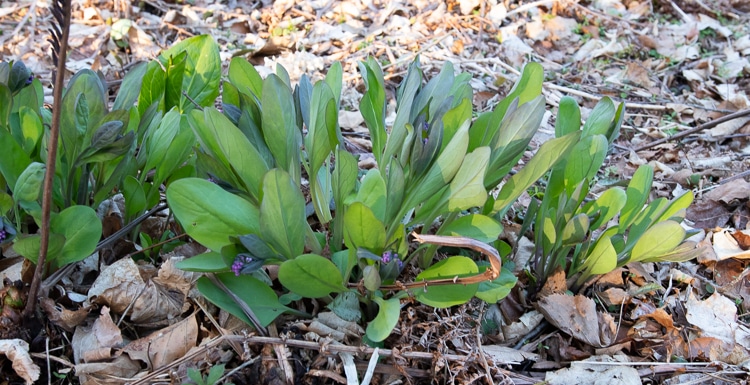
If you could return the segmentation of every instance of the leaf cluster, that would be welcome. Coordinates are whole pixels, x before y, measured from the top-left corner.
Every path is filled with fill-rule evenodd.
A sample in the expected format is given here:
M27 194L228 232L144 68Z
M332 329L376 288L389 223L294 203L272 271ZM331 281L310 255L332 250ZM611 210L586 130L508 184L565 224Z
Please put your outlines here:
M469 74L457 74L449 62L436 77L426 81L417 61L411 64L396 94L395 121L386 124L386 91L382 69L372 57L358 66L366 89L359 106L369 132L377 169L359 170L356 156L347 151L338 122L343 73L338 63L330 67L325 78L314 83L305 75L294 86L282 66L264 79L244 58L233 58L222 86L221 110L212 106L193 110L184 115L197 140L195 163L198 178L185 178L169 184L166 196L171 209L190 236L211 250L181 263L180 268L216 274L199 279L198 287L207 298L247 322L262 328L283 312L294 312L289 303L302 298L319 298L344 319L369 321L366 338L373 342L384 340L399 320L400 300L408 295L432 306L445 307L463 303L476 296L492 303L506 296L517 279L505 268L492 282L430 286L431 281L477 276L490 267L467 256L452 256L435 263L436 244L411 248L407 235L411 231L468 237L506 249L497 239L502 229L498 220L516 199L577 143L580 133L572 133L545 143L527 165L503 184L496 196L489 194L508 174L524 153L544 114L541 65L530 63L511 93L494 109L472 121L472 93ZM391 291L398 283L405 264L414 263L423 269L416 279L427 284L416 289ZM279 265L278 280L284 288L281 296L269 287L273 282L261 267L265 265Z
M555 130L557 138L580 132L580 140L571 152L556 165L545 179L546 187L542 198L534 201L527 212L523 229L534 228L536 261L532 269L539 285L558 268L566 270L570 277L577 275L577 280L572 285L573 290L579 287L591 276L609 272L630 262L681 261L696 257L695 243L684 242L688 234L680 224L685 216L685 211L694 198L690 191L670 201L661 197L647 204L653 178L652 166L644 165L639 167L625 188L613 185L591 200L586 199L612 143L617 136L623 119L623 104L617 106L608 98L603 98L595 107L582 128L579 107L572 98L565 97L561 100Z
M208 37L198 37L176 45L151 63L136 66L125 78L111 108L108 101L108 87L100 74L90 70L81 70L72 77L64 91L61 108L60 138L53 186L49 265L50 270L81 260L93 252L102 234L102 225L95 209L99 204L121 190L127 202L124 219L128 221L159 202L161 186L181 177L195 175L191 159L196 140L184 116L192 109L212 104L218 94L220 62L217 45ZM12 223L19 232L13 248L34 263L39 253L40 235L34 234L41 221L41 188L45 173L51 111L43 105L43 88L21 62L0 63L0 213L7 228Z

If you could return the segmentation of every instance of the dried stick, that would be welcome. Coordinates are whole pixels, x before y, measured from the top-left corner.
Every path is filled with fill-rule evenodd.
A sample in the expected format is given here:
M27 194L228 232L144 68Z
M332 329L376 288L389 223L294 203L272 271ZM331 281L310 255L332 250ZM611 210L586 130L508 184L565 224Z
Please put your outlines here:
M421 282L401 283L398 282L394 285L384 285L379 288L386 290L400 290L440 285L459 284L465 285L483 282L484 281L494 281L500 274L502 266L502 262L498 252L492 247L482 242L470 238L449 236L424 235L413 232L412 235L417 242L446 246L466 248L471 249L487 256L490 262L491 268L482 273L466 277L462 277L456 276L452 278L427 280Z
M55 19L50 30L52 36L50 40L53 47L53 59L56 65L56 70L53 93L54 103L46 165L46 172L44 178L42 202L41 233L40 250L26 305L23 314L24 318L28 318L33 314L37 301L37 295L44 275L49 242L51 203L57 153L62 106L62 98L66 66L66 61L71 18L71 0L54 0L52 8L52 13Z
M712 128L722 123L745 116L750 115L750 109L745 109L716 119L693 128L652 142L634 149L637 152L645 150L667 142L685 137L704 130Z

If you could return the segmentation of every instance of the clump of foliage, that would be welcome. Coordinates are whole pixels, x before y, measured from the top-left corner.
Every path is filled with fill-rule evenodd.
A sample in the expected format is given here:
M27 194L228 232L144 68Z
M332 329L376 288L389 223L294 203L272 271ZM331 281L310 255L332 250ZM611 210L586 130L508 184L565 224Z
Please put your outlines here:
M457 74L449 62L436 77L425 83L418 62L413 62L397 91L395 122L386 127L386 95L382 70L373 58L359 64L366 90L359 107L369 130L377 169L359 170L355 156L346 150L338 122L342 77L341 65L334 64L323 79L313 84L305 75L293 87L283 67L264 79L245 59L235 58L230 63L227 81L223 83L222 110L211 107L192 110L184 117L199 141L195 163L199 178L187 178L172 182L167 191L168 204L189 235L211 250L179 264L182 269L216 273L198 280L198 288L210 300L249 323L263 327L283 312L295 312L288 304L302 298L320 298L343 319L369 321L366 336L372 343L385 339L399 320L400 300L408 296L439 308L463 303L475 296L492 303L504 297L517 280L508 270L496 271L490 281L465 284L460 280L483 275L492 265L455 254L435 263L436 245L424 245L411 252L407 234L412 231L467 237L494 244L503 228L496 219L529 187L573 147L581 134L574 133L546 142L528 164L504 183L496 196L490 195L521 157L543 118L542 69L538 64L528 64L513 91L492 111L484 113L472 122L472 93L469 74ZM404 266L413 262L424 269L415 279L423 284L409 286L399 280ZM273 282L260 267L279 264L278 280L285 289L281 297L270 287ZM311 201L307 206L301 189L308 187Z
M61 107L60 145L57 155L53 190L48 265L49 271L83 259L93 253L102 234L102 224L94 209L117 190L122 191L127 201L126 222L159 202L159 190L162 185L180 177L194 175L194 168L190 160L196 138L183 117L192 109L211 105L218 94L220 64L219 51L209 36L192 39L193 45L181 42L149 64L135 67L124 81L111 109L108 105L106 84L100 75L90 70L81 70L71 78L64 92ZM43 106L43 92L41 84L21 62L0 63L0 215L6 243L17 232L13 248L34 263L39 255L40 237L35 231L41 224L41 189L45 173L51 111Z
M564 269L570 277L577 276L570 288L576 289L592 276L607 273L630 262L683 261L696 257L695 242L684 242L688 234L680 224L684 218L686 210L693 200L693 193L689 191L674 199L659 198L647 204L653 177L653 169L647 165L639 166L626 188L614 186L603 191L594 199L587 202L586 198L607 155L609 147L617 136L623 119L623 103L617 108L609 98L603 98L591 112L582 128L579 107L571 97L565 97L561 100L555 129L556 137L563 137L573 132L581 132L581 138L571 153L557 164L545 179L546 187L542 198L533 201L525 217L524 229L533 226L536 246L533 270L537 283L541 284L557 269Z
M94 208L118 190L124 194L126 223L159 203L160 191L166 185L168 205L187 233L210 250L180 263L182 269L207 273L196 282L201 293L220 307L261 330L283 312L308 316L289 305L303 298L318 298L343 319L367 323L366 339L373 344L386 339L399 320L400 301L408 296L436 308L461 304L474 297L493 303L506 296L517 280L501 263L496 248L506 257L511 251L498 237L502 230L499 220L520 195L548 172L545 196L531 207L523 226L535 229L538 260L533 268L540 282L557 267L567 267L571 274L580 273L579 282L632 260L683 259L691 256L679 223L692 196L652 202L644 207L653 174L649 167L640 168L626 190L612 187L591 203L584 200L620 124L623 111L606 98L600 103L581 130L579 109L571 99L562 100L556 127L556 137L544 143L527 163L510 177L545 114L541 65L529 63L511 92L493 110L473 116L470 77L447 63L437 76L426 82L417 60L412 63L397 90L395 120L386 124L386 92L382 70L374 59L363 61L359 68L366 90L359 107L369 131L377 169L360 170L355 156L347 150L338 122L343 73L339 63L330 67L324 79L314 83L305 75L294 86L282 66L265 79L243 58L232 59L223 85L218 47L209 36L198 36L177 44L149 63L136 66L125 78L113 105L109 109L105 83L97 73L85 69L71 78L62 101L61 141L56 162L48 264L51 270L83 259L96 249L102 230ZM0 63L0 242L14 242L14 249L33 262L39 254L40 190L44 175L50 111L43 106L41 85L21 63ZM435 259L439 245L472 249L490 258L486 262L468 252ZM402 274L409 264L422 270L411 283ZM278 277L271 278L261 266L278 265ZM409 233L422 244L412 246ZM221 109L214 105L221 95Z

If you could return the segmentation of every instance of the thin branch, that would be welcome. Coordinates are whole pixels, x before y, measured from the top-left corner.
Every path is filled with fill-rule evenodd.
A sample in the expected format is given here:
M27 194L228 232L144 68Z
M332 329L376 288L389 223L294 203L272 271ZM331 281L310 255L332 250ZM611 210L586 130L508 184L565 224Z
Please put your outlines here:
M665 138L660 139L634 149L637 152L645 150L670 141L679 139L716 126L722 123L745 116L750 115L750 109L745 109L716 119L710 122L705 123L693 128Z
M432 286L456 284L465 285L473 284L488 281L494 281L500 274L502 266L502 261L497 250L485 243L469 238L463 237L428 235L424 235L413 232L412 235L417 242L446 246L466 248L476 251L486 256L490 263L490 268L482 273L470 276L461 277L457 276L452 278L428 280L424 280L420 282L402 283L398 282L393 285L384 285L379 288L386 290L401 290Z
M71 19L71 0L56 0L53 4L53 13L58 21L61 20L61 35L58 40L59 48L56 57L56 74L53 93L54 103L49 142L47 151L46 170L43 187L40 250L26 305L23 314L24 318L30 318L33 313L37 303L37 296L45 271L49 243L50 223L53 183L55 171L62 106L63 89L66 67L66 62ZM57 39L58 35L52 38Z

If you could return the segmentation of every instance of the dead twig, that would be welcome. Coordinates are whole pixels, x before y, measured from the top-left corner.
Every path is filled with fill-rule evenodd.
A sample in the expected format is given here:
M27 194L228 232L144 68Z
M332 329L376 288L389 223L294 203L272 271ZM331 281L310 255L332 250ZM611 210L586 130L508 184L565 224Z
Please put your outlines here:
M429 286L457 284L464 285L479 283L485 281L494 281L499 275L502 268L502 262L498 252L492 247L482 242L470 238L462 237L428 235L424 235L413 232L412 235L417 242L422 243L427 243L444 246L458 247L471 249L487 256L491 268L482 273L470 276L460 277L458 275L452 278L429 280L425 280L421 282L401 283L398 282L393 285L383 285L380 289L389 290L400 290L418 288L425 288Z
M49 243L52 197L62 108L62 101L71 18L71 0L57 0L53 2L52 13L55 19L50 30L52 36L50 40L53 47L53 58L57 67L55 76L53 93L54 105L49 140L43 188L41 222L41 231L40 250L23 315L27 320L33 313L37 303L37 297L45 271Z
M683 131L674 135L669 136L639 147L632 150L637 152L652 148L656 146L670 141L679 139L716 126L722 123L745 116L750 115L750 109L745 109L716 119L712 121L700 125L691 129Z

